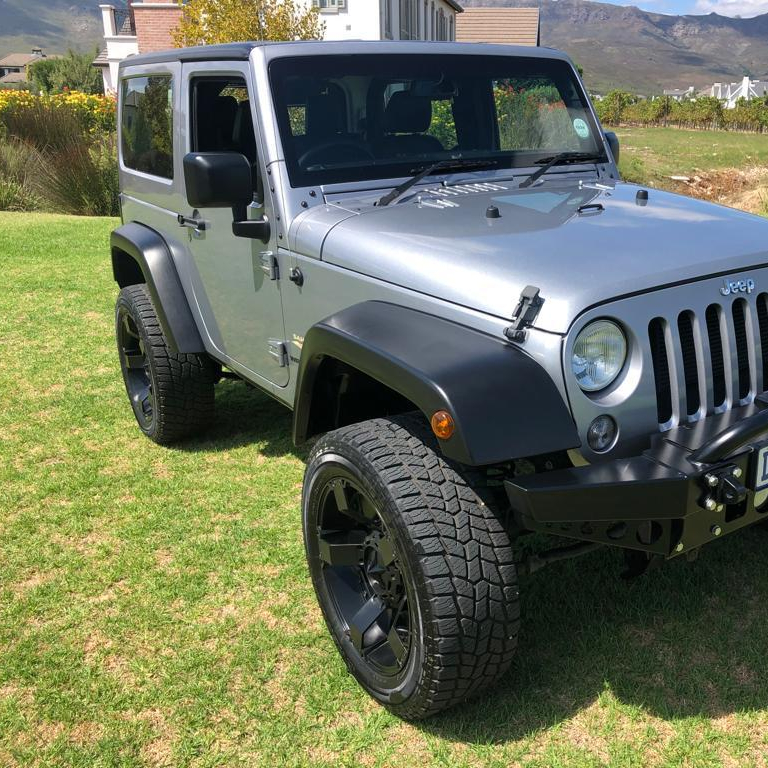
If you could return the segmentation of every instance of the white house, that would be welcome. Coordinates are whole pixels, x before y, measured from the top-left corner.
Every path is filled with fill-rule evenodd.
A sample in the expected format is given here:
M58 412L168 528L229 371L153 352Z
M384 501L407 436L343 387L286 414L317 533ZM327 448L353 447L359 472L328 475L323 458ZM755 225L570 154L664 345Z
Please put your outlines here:
M456 14L463 11L457 0L302 0L318 7L325 27L325 39L332 40L356 39L369 40L455 40ZM175 0L127 0L127 4L118 6L106 3L101 5L105 44L93 65L101 68L106 92L115 92L119 62L135 54L172 48L172 33L181 19L182 9Z
M695 98L695 90L694 86L690 86L685 89L663 89L663 95L669 97L670 97L677 102Z
M456 14L463 10L456 0L310 0L318 8L325 27L325 40L455 40L456 30Z
M752 80L746 75L741 82L735 83L715 83L710 90L710 95L723 101L725 107L730 109L735 107L739 99L743 98L749 101L756 98L762 98L768 95L768 81Z
M130 56L138 54L139 50L138 41L132 15L128 7L118 7L108 4L100 5L106 46L100 52L93 65L101 69L105 93L114 93L118 77L118 67L120 62Z

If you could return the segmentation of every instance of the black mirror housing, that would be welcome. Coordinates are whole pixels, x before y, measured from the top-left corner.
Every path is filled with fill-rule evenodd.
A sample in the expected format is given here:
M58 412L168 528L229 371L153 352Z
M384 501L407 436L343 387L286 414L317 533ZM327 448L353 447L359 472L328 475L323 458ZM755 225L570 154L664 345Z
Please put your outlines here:
M619 139L615 132L611 131L606 131L605 136L616 164L618 167L620 151L620 144Z
M245 208L253 201L253 183L251 166L245 155L235 152L188 153L183 160L183 165L187 199L192 208L215 208L220 207Z

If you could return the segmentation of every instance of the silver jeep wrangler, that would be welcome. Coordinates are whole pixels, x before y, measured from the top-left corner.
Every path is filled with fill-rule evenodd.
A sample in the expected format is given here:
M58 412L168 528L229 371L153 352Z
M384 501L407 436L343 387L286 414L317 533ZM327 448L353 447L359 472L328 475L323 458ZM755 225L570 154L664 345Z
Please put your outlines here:
M618 141L602 130L569 57L555 50L413 42L236 44L137 56L120 65L119 125L122 225L111 235L112 270L120 288L115 326L122 372L138 425L161 445L199 434L213 419L215 382L234 375L262 389L292 410L295 443L316 439L308 455L302 503L304 538L311 577L330 632L350 671L373 697L404 718L425 717L483 690L511 666L519 627L518 575L608 544L624 551L628 577L673 556L694 557L702 545L768 515L768 222L737 211L621 182L617 171ZM551 549L514 557L512 542L532 532L554 536Z

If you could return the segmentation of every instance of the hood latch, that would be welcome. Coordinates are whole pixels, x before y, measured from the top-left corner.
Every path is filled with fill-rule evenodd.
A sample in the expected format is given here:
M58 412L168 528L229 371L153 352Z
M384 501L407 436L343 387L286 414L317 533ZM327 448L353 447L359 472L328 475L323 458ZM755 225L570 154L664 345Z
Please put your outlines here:
M526 340L527 333L526 329L532 326L545 300L540 295L540 288L528 284L523 290L513 316L511 325L504 329L504 334L510 341L522 343Z

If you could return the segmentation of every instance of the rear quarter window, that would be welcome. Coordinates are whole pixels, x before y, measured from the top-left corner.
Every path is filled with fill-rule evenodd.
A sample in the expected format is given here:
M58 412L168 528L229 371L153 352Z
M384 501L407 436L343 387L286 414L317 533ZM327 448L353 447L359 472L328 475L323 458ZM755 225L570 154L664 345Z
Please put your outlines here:
M167 179L173 179L173 154L172 77L164 75L128 78L122 82L121 143L123 163L127 168Z

